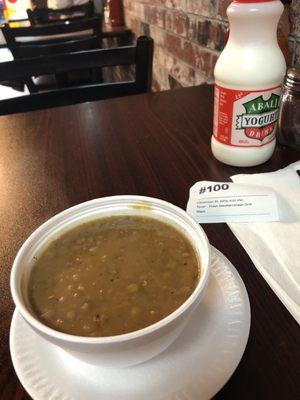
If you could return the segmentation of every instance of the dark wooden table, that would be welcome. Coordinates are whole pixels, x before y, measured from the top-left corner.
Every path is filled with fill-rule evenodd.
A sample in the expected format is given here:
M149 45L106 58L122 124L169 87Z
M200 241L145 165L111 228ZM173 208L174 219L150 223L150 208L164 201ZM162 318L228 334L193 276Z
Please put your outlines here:
M123 32L130 31L130 29L129 29L124 26L117 27L113 27L111 24L104 22L103 23L103 31L112 33L114 32L118 34L122 34ZM27 27L31 26L31 25L30 21L26 18L22 19L19 19L11 20L8 22L10 27L12 28L19 27ZM66 20L62 20L63 23ZM56 21L59 22L59 21L60 20Z
M147 95L143 95L0 117L0 261L0 316L0 398L4 400L29 398L18 381L11 362L8 342L10 322L14 308L9 292L9 276L12 263L20 245L33 230L50 217L66 208L87 200L103 196L122 194L138 194L162 198L185 209L190 186L200 180L228 180L230 175L240 172L262 172L275 170L299 159L299 153L279 147L270 161L258 168L238 169L223 165L213 158L210 149L210 137L212 129L212 87L204 86ZM249 341L243 358L235 373L215 399L261 400L276 399L295 400L300 398L299 351L300 346L298 325L257 271L242 247L225 224L203 225L211 243L226 255L236 267L245 283L251 303L252 319Z
M103 22L103 37L105 38L118 37L127 37L127 36L132 34L132 30L126 27L127 26L113 27L111 24ZM17 20L10 20L8 25L12 28L21 27L27 27L31 26L30 21L27 19L21 19Z

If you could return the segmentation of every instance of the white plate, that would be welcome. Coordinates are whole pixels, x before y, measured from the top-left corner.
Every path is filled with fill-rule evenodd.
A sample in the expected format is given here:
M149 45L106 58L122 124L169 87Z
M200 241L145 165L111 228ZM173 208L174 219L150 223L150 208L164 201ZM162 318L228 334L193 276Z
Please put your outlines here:
M21 382L29 394L36 400L197 400L208 399L218 392L234 372L244 352L250 328L250 308L248 296L244 285L237 271L224 255L212 247L212 274L202 301L195 311L182 334L166 351L151 360L133 367L121 369L98 367L82 363L68 354L58 347L51 344L36 334L16 310L13 317L10 334L10 348L14 367Z

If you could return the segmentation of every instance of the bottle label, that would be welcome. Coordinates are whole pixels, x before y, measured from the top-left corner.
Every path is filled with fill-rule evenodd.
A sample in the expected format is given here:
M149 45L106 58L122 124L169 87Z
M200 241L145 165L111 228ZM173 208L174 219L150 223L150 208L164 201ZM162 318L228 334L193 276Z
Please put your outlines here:
M260 147L269 143L275 139L275 131L279 113L278 109L281 91L281 85L268 89L256 91L248 91L234 90L215 85L214 114L214 135L215 139L224 144L239 147Z

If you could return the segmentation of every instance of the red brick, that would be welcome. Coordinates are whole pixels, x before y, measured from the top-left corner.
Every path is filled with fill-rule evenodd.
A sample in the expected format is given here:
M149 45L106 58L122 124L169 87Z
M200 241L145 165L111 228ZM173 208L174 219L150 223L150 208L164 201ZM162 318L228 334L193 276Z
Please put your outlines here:
M181 61L169 55L166 59L166 68L169 74L173 76L176 80L180 82L182 86L193 86L195 78L195 73L194 69L190 67Z
M167 33L166 38L166 49L174 56L180 59L188 64L192 66L196 66L196 60L195 49L192 43L188 41L183 41L178 37Z
M166 38L166 48L172 55L188 64L192 67L195 67L199 69L204 71L205 74L211 74L210 68L212 64L212 53L202 48L198 45L187 40L183 40L178 37L167 33Z
M218 56L217 54L210 52L207 51L199 48L197 53L197 57L196 66L203 74L210 78L213 78L213 73L215 64L217 60Z
M134 7L136 2L135 0L123 0L124 9L126 12L130 12L134 11Z
M126 25L130 28L131 28L135 35L138 36L140 33L140 20L137 19L137 18L129 16L130 17L126 17Z
M153 25L150 25L150 36L153 38L155 45L162 46L166 45L165 44L166 31L164 29L157 27Z
M162 66L165 66L166 63L167 53L162 47L155 45L154 48L154 52L153 61L156 65L156 63Z
M181 44L181 39L178 37L168 33L166 35L166 43L165 41L166 46L166 50L168 51L175 56L179 58L181 58L182 53Z
M209 27L209 34L208 47L214 50L221 51L224 47L226 42L227 34L227 26L225 23L221 23L217 21L212 21Z
M197 35L197 16L190 14L188 14L187 31L187 39L192 41L196 41Z
M124 4L124 9L125 15L129 14L135 17L141 19L139 20L144 20L144 4L137 2L139 1L133 0L126 0L126 1Z
M214 18L216 16L217 12L217 0L187 0L186 11L189 13L198 14L196 15L206 16L210 18Z
M159 87L159 90L165 90L169 89L168 76L167 77L168 74L165 68L164 67L157 64L154 64L153 67L153 80L157 82L157 86Z
M229 5L231 4L232 0L219 0L219 4L217 14L218 17L223 20L227 20L227 18L226 11Z
M145 20L145 15L144 4L137 2L136 1L135 8L135 16L141 20Z
M226 22L222 22L215 20L210 20L203 17L197 19L194 25L194 38L190 39L196 42L201 45L200 46L209 48L213 50L217 50L219 51L223 49L225 44L225 40L227 35L227 26Z
M200 84L207 81L212 82L214 65L217 59L219 50L223 47L226 28L225 11L230 0L124 0L126 23L138 36L142 32L150 33L154 40L153 79L153 90L164 90L170 88Z
M197 57L196 46L191 43L192 42L186 41L183 44L183 50L182 57L179 58L181 58L188 64L194 67L195 66L196 66Z
M160 91L160 86L158 81L156 80L158 79L153 78L152 81L152 90L153 92L157 92Z
M153 25L155 25L164 28L165 26L165 18L166 10L156 7L145 5L144 6L144 11L145 21Z
M168 8L172 8L177 10L181 10L185 11L186 9L186 0L165 0L165 6ZM157 0L159 1L161 0Z
M167 10L166 15L166 29L172 31L172 32L185 37L187 36L188 21L188 17L187 16L184 12L176 10Z
M185 11L186 7L186 0L145 0L147 1L153 5L157 5L158 6L167 8L172 9L181 10Z
M203 18L199 18L197 22L196 35L196 39L199 44L204 47L207 47L210 37L210 29L212 22L211 20Z
M197 71L195 71L195 77L194 84L196 85L200 85L206 82L207 82L207 77L205 77L205 75Z

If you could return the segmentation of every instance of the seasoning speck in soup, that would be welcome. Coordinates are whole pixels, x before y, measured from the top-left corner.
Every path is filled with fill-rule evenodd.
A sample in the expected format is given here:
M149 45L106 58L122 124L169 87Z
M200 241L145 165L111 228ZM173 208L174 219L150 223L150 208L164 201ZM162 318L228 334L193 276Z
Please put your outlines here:
M29 301L33 312L39 320L56 330L75 335L103 337L128 333L148 326L164 318L180 306L193 292L199 280L199 263L192 245L185 236L172 226L152 218L135 216L112 216L84 223L64 233L50 244L39 256L32 269L29 281Z

